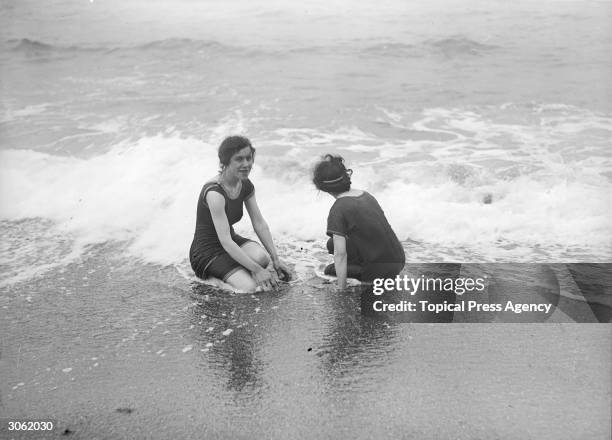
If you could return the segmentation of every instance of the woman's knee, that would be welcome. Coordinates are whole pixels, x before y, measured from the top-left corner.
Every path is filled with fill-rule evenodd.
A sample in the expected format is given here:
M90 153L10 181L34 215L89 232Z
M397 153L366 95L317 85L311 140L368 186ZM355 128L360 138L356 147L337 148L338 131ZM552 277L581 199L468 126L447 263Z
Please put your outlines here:
M255 262L262 267L267 267L270 262L270 259L268 255L260 245L256 243L252 242L247 242L242 247L243 251Z
M225 282L230 285L234 288L241 291L248 292L253 292L257 289L257 284L248 271L244 269L239 269L228 277Z

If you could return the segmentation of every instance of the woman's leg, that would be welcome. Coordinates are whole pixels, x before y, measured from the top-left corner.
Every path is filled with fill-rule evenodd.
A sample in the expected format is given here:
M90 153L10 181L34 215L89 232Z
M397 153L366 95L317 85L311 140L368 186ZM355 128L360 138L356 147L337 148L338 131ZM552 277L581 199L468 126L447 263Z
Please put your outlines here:
M206 275L221 279L226 283L238 290L248 292L253 292L258 287L250 272L243 267L230 257L226 252L217 257L211 262L206 270ZM265 268L269 263L269 258L267 254L260 245L252 241L245 241L241 247L244 252L259 265Z
M240 267L228 276L225 282L235 288L242 291L249 292L254 292L258 286L249 271L242 267ZM270 259L264 249L257 243L253 241L248 241L242 245L241 248L251 259L264 268L268 266Z
M209 264L206 270L206 277L215 277L232 286L232 287L241 291L251 292L255 290L257 286L249 271L248 271L233 259L227 253L223 253L212 260Z
M266 251L257 243L253 241L248 241L241 246L241 248L251 259L264 268L268 266L270 259Z
M257 284L249 272L245 269L241 267L233 272L224 282L238 290L246 292L253 292L257 289Z

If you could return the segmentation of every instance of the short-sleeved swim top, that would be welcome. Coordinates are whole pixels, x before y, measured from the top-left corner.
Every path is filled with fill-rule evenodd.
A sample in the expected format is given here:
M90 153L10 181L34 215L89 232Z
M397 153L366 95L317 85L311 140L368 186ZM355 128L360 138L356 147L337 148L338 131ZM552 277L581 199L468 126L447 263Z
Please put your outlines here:
M242 180L242 188L237 198L231 199L220 184L215 181L206 183L201 190L197 205L197 211L196 226L193 241L190 250L190 261L193 269L197 276L204 277L206 267L217 257L225 253L218 236L212 218L211 212L206 200L206 196L209 191L215 191L222 195L225 199L225 211L230 227L230 234L234 241L240 241L241 237L236 234L233 227L243 216L243 203L254 194L254 187L250 179Z
M327 224L327 233L331 238L334 234L343 236L349 240L352 247L356 247L361 260L360 264L365 267L376 265L396 264L403 265L405 261L405 254L401 244L386 218L382 209L375 198L365 191L360 195L355 197L349 196L337 198L329 213Z

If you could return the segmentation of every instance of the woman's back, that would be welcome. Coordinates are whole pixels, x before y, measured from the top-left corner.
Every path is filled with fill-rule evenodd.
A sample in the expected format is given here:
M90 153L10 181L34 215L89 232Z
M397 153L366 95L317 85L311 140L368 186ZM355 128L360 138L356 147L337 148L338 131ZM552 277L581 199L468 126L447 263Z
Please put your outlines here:
M359 196L346 196L338 197L330 210L327 225L327 233L330 237L335 234L344 236L349 240L351 245L356 247L362 260L363 265L399 263L404 264L405 260L405 254L402 246L387 220L383 211L375 198L364 190Z

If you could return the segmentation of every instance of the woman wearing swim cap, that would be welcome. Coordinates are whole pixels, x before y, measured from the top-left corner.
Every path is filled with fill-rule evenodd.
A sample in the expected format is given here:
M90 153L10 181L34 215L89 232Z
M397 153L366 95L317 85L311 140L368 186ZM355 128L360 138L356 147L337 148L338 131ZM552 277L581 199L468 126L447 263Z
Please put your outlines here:
M248 177L254 162L255 150L247 138L240 136L230 136L223 141L217 151L222 170L217 176L204 184L198 200L196 226L193 240L190 250L190 262L195 273L199 278L216 277L240 291L253 292L259 285L265 290L276 288L278 284L277 276L286 281L290 280L290 270L278 257L269 228L259 209L255 196L255 189ZM256 242L236 234L232 226L243 217L243 204L246 208L254 230L267 252ZM275 272L271 272L266 269L271 259Z
M327 234L330 238L327 243L328 252L334 255L334 263L325 268L325 274L337 276L339 289L345 289L347 276L368 282L376 278L394 278L402 269L405 262L405 254L402 246L387 220L383 211L375 198L366 191L351 187L352 170L345 168L343 157L327 154L314 167L313 182L318 189L328 193L336 199L329 213L327 223Z

